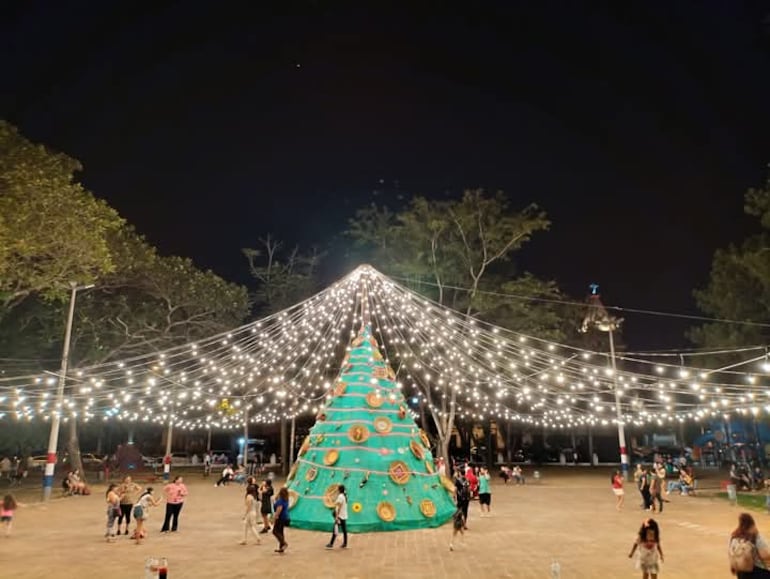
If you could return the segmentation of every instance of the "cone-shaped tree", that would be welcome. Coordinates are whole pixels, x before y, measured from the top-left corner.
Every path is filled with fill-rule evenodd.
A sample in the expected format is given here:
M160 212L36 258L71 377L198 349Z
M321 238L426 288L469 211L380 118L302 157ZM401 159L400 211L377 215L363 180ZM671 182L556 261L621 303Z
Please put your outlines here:
M436 472L426 436L416 425L408 409L403 395L395 382L394 372L384 360L370 329L366 326L352 343L333 388L332 397L318 415L316 423L300 449L298 459L289 476L290 512L293 527L317 530L331 530L332 513L338 485L344 484L348 495L348 531L355 532L404 530L440 526L450 518L455 509L452 497L453 485Z

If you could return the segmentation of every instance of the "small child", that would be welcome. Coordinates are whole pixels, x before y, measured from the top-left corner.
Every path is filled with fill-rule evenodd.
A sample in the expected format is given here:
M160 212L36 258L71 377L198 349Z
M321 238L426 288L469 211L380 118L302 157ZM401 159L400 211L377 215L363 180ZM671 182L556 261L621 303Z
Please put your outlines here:
M453 531L452 538L449 545L449 550L452 551L454 550L453 542L458 533L461 535L461 541L464 536L464 529L466 525L465 519L461 508L457 508L452 518L453 522Z
M642 579L657 579L659 571L659 562L663 562L664 558L660 543L660 533L658 523L653 519L646 519L640 528L638 535L628 556L632 558L635 552L638 548L638 554L636 568L642 570Z
M20 506L25 506L22 504L17 502L13 496L8 494L4 497L0 511L0 520L5 526L5 536L9 537L11 533L15 511Z

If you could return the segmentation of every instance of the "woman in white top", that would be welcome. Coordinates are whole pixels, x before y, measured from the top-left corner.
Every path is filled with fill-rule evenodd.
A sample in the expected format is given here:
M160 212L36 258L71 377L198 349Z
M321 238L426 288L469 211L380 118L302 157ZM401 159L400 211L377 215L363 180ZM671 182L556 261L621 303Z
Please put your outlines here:
M137 502L134 506L133 513L135 519L137 523L136 529L133 537L136 541L137 544L140 544L142 539L146 536L146 532L144 528L144 523L148 517L150 508L159 504L160 500L154 498L152 494L153 488L151 487L147 487L143 494L139 498Z
M326 546L327 549L332 549L337 536L340 531L343 535L343 543L340 548L347 548L347 531L346 524L348 516L347 503L347 497L344 485L339 485L338 489L339 493L335 503L334 514L334 523L332 535L330 542Z
M258 510L262 503L258 500L258 487L251 483L246 490L245 500L244 529L244 535L243 540L239 543L246 546L249 532L250 530L256 539L256 544L260 546L261 542L257 528Z

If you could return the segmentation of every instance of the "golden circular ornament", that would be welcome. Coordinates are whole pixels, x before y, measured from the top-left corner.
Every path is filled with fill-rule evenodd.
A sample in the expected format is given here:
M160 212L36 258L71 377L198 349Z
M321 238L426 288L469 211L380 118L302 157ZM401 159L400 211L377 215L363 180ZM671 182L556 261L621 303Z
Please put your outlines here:
M349 439L354 443L359 444L365 442L369 437L369 430L365 425L361 424L354 424L349 428L348 435Z
M375 392L370 392L366 397L366 401L369 406L373 408L379 408L384 403L384 399L379 393Z
M387 378L390 380L395 380L396 376L394 370L391 368L393 367L388 366L387 369Z
M324 505L328 508L334 508L335 506L337 497L339 493L339 484L336 483L329 486L326 490L323 497L323 501Z
M409 481L411 474L406 463L402 461L393 461L389 467L389 475L392 481L397 484L402 485L406 484Z
M392 423L390 419L386 417L378 417L373 421L374 427L377 432L381 434L386 434L391 432L392 428Z
M425 463L426 471L430 474L434 474L435 472L434 466L432 462L430 460L426 460Z
M317 477L318 472L316 468L312 467L307 470L305 477L306 481L311 482Z
M379 379L386 379L388 374L386 368L382 367L375 367L373 371L373 377Z
M431 499L425 499L420 502L420 508L419 506L421 512L426 518L430 518L434 517L436 513L436 509L435 505Z
M414 440L410 440L410 449L415 457L419 460L422 460L424 457L424 447L420 444Z
M378 350L376 350L373 354L373 356L374 360L379 361L383 360L383 357L380 351Z
M441 482L447 492L454 494L456 489L454 484L451 479L445 476L441 476Z
M285 482L289 482L293 480L295 476L300 463L299 462L295 462L295 463L292 467L288 476Z
M354 502L352 505L352 511L355 513L359 513L361 512L363 507L361 503L359 502Z
M299 493L292 489L288 489L289 498L288 507L290 510L295 506L298 501L300 497Z
M391 503L386 501L381 501L378 505L376 510L379 518L386 522L392 522L396 517L396 512L395 508Z
M335 449L330 449L332 450L328 450L324 456L323 461L326 466L331 466L335 464L339 458L339 451Z
M398 414L399 419L403 420L406 416L406 408L402 405L399 407Z
M334 391L334 395L337 396L341 396L346 391L347 385L345 382L339 381L335 386Z
M424 447L428 449L430 448L430 440L424 430L420 429L419 434Z

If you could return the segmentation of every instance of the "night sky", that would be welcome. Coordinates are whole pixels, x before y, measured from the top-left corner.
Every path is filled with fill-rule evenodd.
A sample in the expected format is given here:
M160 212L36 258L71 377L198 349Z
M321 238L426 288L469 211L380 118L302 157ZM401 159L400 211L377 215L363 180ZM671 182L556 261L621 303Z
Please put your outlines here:
M326 243L339 234L355 209L373 200L396 205L413 193L439 198L472 187L505 190L518 206L537 201L554 221L550 232L538 235L520 256L521 268L556 280L569 293L581 298L588 283L599 281L607 304L696 314L690 290L706 281L713 251L752 232L754 224L741 213L744 190L764 183L770 155L770 2L705 2L604 2L405 3L400 10L375 3L282 2L251 9L220 3L158 2L141 12L135 3L18 2L5 5L0 32L2 83L0 114L28 136L82 160L84 184L111 204L164 252L185 255L235 281L249 280L240 250L269 231L290 243ZM633 348L666 348L684 345L682 320L627 315L626 337ZM330 258L331 270L348 268L340 242Z

